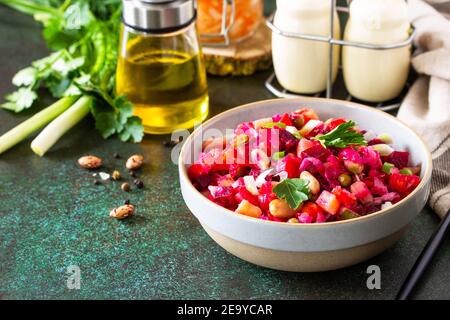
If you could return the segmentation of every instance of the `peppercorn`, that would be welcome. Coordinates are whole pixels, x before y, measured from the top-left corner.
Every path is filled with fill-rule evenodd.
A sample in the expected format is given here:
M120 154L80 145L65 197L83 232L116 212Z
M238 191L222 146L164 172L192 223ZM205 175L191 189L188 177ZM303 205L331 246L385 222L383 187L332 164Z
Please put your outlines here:
M114 153L113 156L115 159L119 159L120 157L121 156L117 153Z
M123 183L121 186L122 191L127 192L129 192L131 189L130 185L127 183Z
M350 175L346 173L344 173L339 175L338 180L342 187L347 187L352 183L352 179Z
M114 170L111 177L112 177L113 180L117 180L116 181L121 179L121 175L119 171L118 170Z
M166 148L171 148L175 146L181 142L181 137L177 140L164 141L163 144Z
M129 205L130 204L130 200L128 199L124 201L124 205Z
M140 189L142 189L144 186L144 184L142 180L136 179L135 178L134 183L136 186L137 187Z
M129 173L130 176L134 178L138 177L137 176L136 172L132 170L130 170Z
M100 181L96 179L94 181L94 185L99 185L100 183Z

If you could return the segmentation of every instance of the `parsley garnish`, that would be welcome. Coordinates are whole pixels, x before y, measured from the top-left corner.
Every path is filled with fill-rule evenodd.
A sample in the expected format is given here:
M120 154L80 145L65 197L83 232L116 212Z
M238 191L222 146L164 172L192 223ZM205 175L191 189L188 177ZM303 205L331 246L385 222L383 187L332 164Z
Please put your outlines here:
M364 138L363 134L359 133L353 129L356 124L354 121L349 121L340 125L328 133L323 135L318 135L312 138L314 140L318 140L324 147L328 147L345 148L351 145L368 145Z
M308 196L310 192L308 185L309 181L304 179L296 178L291 179L286 179L281 182L274 187L273 191L279 199L285 199L288 204L291 208L296 209L305 201L308 200Z

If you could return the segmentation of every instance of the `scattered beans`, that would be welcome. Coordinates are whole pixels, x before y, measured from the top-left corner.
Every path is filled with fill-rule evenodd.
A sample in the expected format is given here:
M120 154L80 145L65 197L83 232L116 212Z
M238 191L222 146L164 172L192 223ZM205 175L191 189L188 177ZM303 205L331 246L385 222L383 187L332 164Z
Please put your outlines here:
M114 170L111 176L113 180L115 180L116 181L121 179L121 175L119 171L118 170Z
M126 162L126 168L130 170L135 170L139 169L142 165L144 161L144 157L141 155L136 155L138 154L131 156Z
M121 220L133 215L135 208L133 205L129 204L125 204L125 205L119 207L112 210L111 209L110 216L110 217L115 218Z
M123 183L121 186L121 190L125 192L129 192L131 189L130 185L127 183Z
M102 166L102 159L98 157L90 155L86 156L84 156L78 159L78 162L79 166L85 169L96 169Z
M135 184L137 188L141 189L144 188L144 184L142 180L136 179L134 180L134 184Z

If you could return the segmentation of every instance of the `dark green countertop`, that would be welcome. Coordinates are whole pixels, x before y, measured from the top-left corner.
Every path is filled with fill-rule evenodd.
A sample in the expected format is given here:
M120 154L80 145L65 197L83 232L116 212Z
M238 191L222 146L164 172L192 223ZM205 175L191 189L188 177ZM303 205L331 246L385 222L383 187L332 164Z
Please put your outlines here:
M0 299L42 298L57 299L185 299L194 298L234 299L243 298L291 299L331 298L348 299L392 299L413 263L439 222L429 208L420 213L403 239L391 249L372 260L350 268L325 273L303 274L280 272L253 266L225 252L210 239L184 204L179 188L177 167L169 161L170 151L161 144L167 137L146 137L141 145L125 144L115 140L103 140L93 128L93 123L88 118L68 134L43 159L33 155L29 147L30 139L0 157ZM10 80L15 72L47 52L38 27L31 19L1 7L0 12L0 97L13 89ZM144 167L142 176L147 188L127 194L120 191L120 184L110 182L94 187L92 174L77 168L76 161L80 155L96 154L105 159L107 169L123 168L123 160L115 160L112 155L116 152L124 156L134 153L144 153L150 161ZM215 114L237 105L272 97L262 86L268 73L261 73L249 78L210 78L211 113ZM426 299L450 298L450 238L444 245L414 297ZM121 222L108 218L108 211L128 198L137 205L136 217ZM366 268L372 264L379 265L382 272L382 290L368 290L366 286ZM81 269L81 290L69 290L66 285L66 267L77 264ZM30 115L16 115L0 110L0 132L4 132Z

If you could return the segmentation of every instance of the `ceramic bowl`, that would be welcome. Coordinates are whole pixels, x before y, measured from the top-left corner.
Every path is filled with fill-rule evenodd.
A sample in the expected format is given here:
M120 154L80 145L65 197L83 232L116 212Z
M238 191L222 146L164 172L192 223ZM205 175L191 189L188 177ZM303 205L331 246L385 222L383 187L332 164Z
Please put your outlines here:
M211 238L231 254L254 264L279 270L301 272L311 272L331 270L345 267L359 263L379 254L399 240L409 224L424 206L429 195L432 166L431 155L421 138L411 129L391 115L366 106L338 100L307 98L279 99L257 102L234 108L212 118L195 131L184 143L179 159L179 171L182 194L187 205ZM303 107L314 109L321 119L344 117L356 121L359 127L378 133L387 133L392 135L396 149L410 151L412 164L421 164L421 181L418 187L403 200L388 208L372 214L349 220L319 224L289 224L256 219L235 213L210 201L194 188L187 175L187 169L192 160L196 160L201 151L202 132L211 129L225 130L234 128L240 123L270 116L277 113L290 112Z

